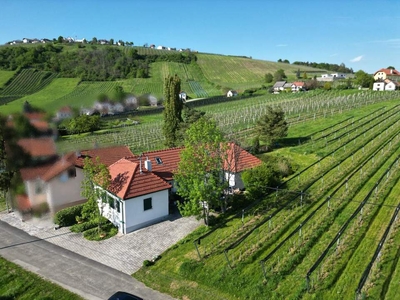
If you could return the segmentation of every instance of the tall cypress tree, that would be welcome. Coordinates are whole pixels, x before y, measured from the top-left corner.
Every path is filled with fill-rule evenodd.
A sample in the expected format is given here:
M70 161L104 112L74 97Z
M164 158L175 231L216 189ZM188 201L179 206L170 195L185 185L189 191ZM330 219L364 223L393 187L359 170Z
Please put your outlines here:
M165 79L164 86L164 118L163 131L165 138L165 145L168 147L174 147L178 145L179 127L182 121L182 114L183 104L179 97L181 80L176 74L173 76L169 76Z

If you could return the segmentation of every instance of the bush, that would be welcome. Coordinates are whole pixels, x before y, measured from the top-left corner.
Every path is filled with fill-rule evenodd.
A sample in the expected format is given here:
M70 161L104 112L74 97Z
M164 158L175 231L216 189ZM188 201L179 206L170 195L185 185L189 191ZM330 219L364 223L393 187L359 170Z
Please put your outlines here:
M83 235L86 239L91 240L97 241L107 239L117 234L118 232L118 228L114 226L111 222L107 221L109 222L103 225L102 226L100 234L97 227L95 228L89 229L83 232Z
M148 260L144 260L143 262L143 266L148 267L154 264L153 262Z
M94 228L98 226L98 221L90 221L79 224L75 224L71 226L70 230L73 232L83 232L90 229Z
M83 204L79 205L78 205L71 207L66 208L56 213L54 219L54 223L58 224L60 226L70 226L75 224L76 222L76 216L77 216L81 215Z

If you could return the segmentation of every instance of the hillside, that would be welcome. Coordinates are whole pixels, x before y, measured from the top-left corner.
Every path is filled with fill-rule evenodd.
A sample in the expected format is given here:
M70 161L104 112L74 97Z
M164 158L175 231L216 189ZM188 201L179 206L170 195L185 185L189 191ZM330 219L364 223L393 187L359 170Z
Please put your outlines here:
M264 76L267 72L272 74L279 69L283 69L290 80L295 80L295 73L300 68L301 74L305 72L311 76L325 71L305 66L298 66L289 64L258 60L242 57L200 53L196 53L196 61L192 63L172 61L168 61L168 54L176 60L177 51L159 50L140 47L125 47L122 52L131 53L133 48L138 57L151 57L153 62L149 63L148 78L136 78L118 79L111 81L85 81L80 78L61 78L60 73L25 68L19 71L6 71L0 70L0 102L1 112L5 114L20 111L22 103L27 100L33 105L53 112L63 105L69 105L77 107L86 106L91 106L99 94L104 93L111 96L114 88L118 85L122 86L125 92L140 95L148 93L154 95L158 98L162 98L163 92L163 79L170 74L177 74L182 80L182 88L190 98L202 98L223 95L226 89L236 89L239 93L249 88L259 87L264 84ZM57 52L70 53L79 51L79 47L69 45L57 48ZM97 45L93 52L101 48L110 47ZM162 62L158 60L156 55L163 56ZM115 45L114 49L122 49Z

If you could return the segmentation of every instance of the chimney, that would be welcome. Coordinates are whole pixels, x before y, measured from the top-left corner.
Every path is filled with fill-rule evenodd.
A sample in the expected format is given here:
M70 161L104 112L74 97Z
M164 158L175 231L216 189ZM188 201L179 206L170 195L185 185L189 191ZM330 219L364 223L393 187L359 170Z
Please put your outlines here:
M145 163L145 167L150 173L152 170L152 166L151 161L147 158L149 157L146 157Z

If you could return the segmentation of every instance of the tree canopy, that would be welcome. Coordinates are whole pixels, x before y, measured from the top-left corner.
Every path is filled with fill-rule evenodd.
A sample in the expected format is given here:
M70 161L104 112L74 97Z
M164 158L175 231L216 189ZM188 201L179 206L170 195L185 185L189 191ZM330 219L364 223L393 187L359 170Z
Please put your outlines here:
M283 137L287 136L288 127L284 114L283 110L279 108L275 109L268 105L266 114L261 117L257 122L255 130L256 130L257 135L261 141L265 142L267 146L272 147L276 140Z
M282 80L287 78L287 77L283 69L280 69L276 71L273 76L275 82L276 81L282 81Z
M364 88L368 88L372 87L374 80L373 76L372 76L368 74L362 70L360 70L355 73L355 78L354 83Z
M186 133L185 144L185 148L181 151L180 160L174 179L177 185L177 193L184 198L183 202L178 204L178 208L183 216L188 216L192 215L199 216L203 216L205 224L209 225L209 210L211 206L218 204L221 196L227 184L224 179L223 172L223 165L226 155L226 150L224 146L222 133L217 127L216 123L208 118L202 117L190 126Z
M174 76L170 76L165 79L164 86L164 108L163 115L164 117L163 132L166 140L164 144L168 147L174 147L178 145L179 130L180 124L183 121L182 116L183 102L179 99L180 88L181 82L179 77L175 74Z

